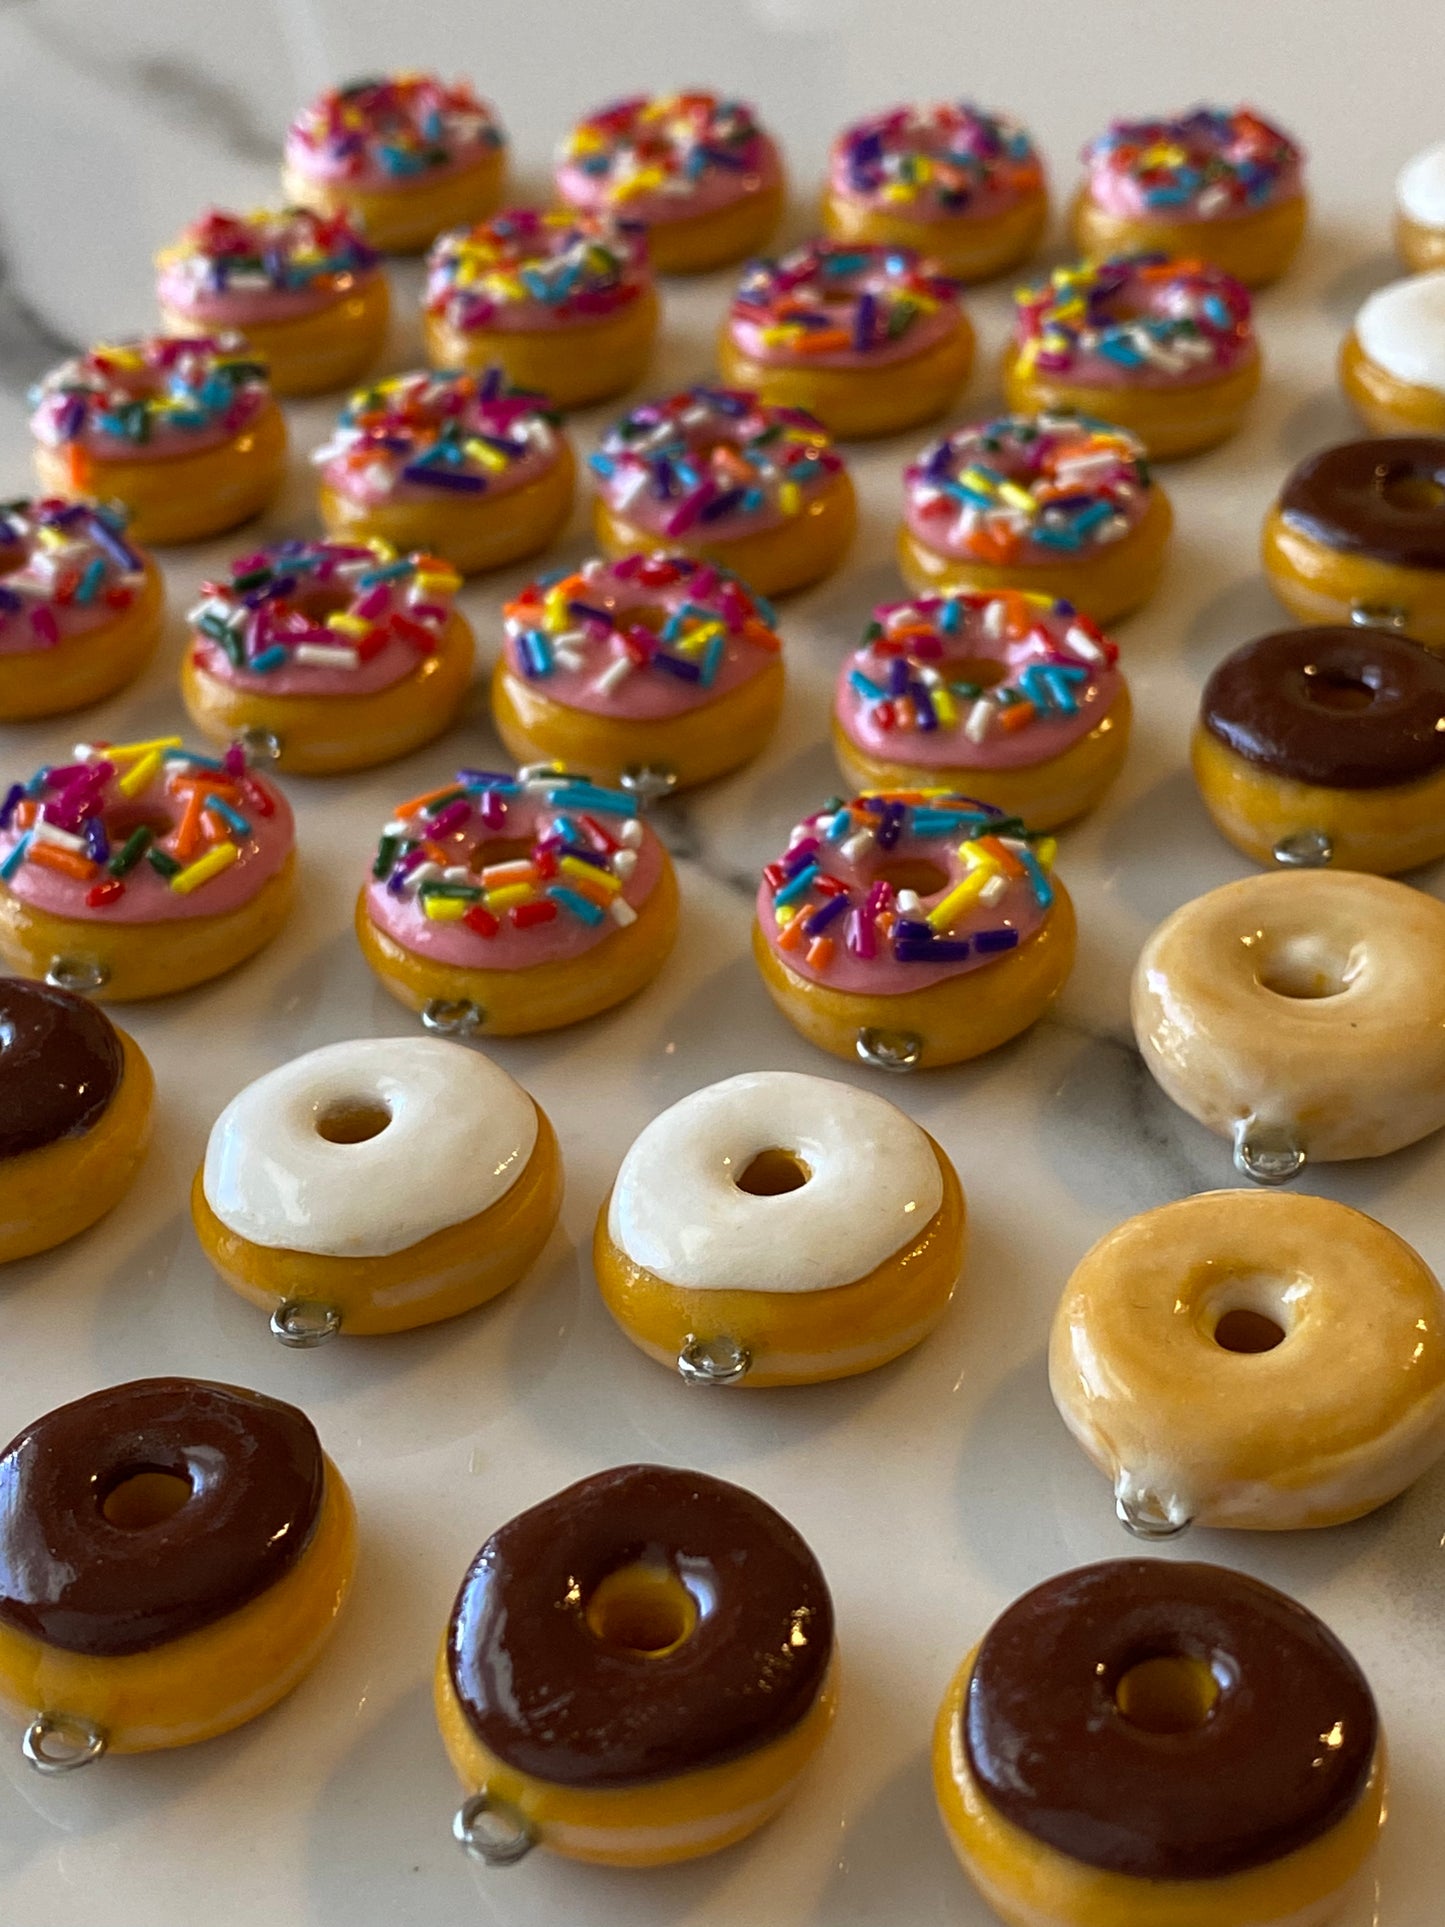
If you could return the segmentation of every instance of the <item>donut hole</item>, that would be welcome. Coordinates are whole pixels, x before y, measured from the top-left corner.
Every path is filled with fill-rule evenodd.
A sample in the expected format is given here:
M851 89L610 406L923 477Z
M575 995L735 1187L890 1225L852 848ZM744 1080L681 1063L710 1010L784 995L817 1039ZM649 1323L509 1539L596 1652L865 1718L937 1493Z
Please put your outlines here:
M802 1188L811 1178L811 1169L797 1153L780 1147L768 1147L756 1154L734 1180L738 1189L756 1197L773 1197L787 1194Z
M101 1499L100 1509L107 1522L123 1531L143 1531L164 1524L178 1513L191 1499L193 1490L190 1478L172 1471L150 1467L138 1467L124 1472L109 1485Z
M21 571L26 565L30 557L25 543L0 539L0 578Z
M880 880L889 884L895 892L912 891L922 899L939 894L948 887L950 880L948 873L937 863L925 857L900 857L892 860L886 860L873 874L873 880Z
M104 823L107 837L112 846L121 846L139 829L149 829L154 840L159 841L170 834L174 826L172 818L164 809L154 805L122 802L104 812Z
M1284 1327L1267 1313L1241 1306L1224 1312L1215 1323L1212 1335L1215 1344L1228 1351L1244 1355L1260 1354L1273 1350L1284 1341L1286 1334Z
M1119 1677L1114 1688L1114 1704L1124 1720L1135 1728L1155 1735L1181 1735L1197 1731L1211 1717L1223 1687L1211 1664L1192 1654L1172 1653L1149 1656L1128 1667Z
M1308 933L1288 938L1266 939L1257 961L1256 976L1259 986L1279 997L1299 1001L1328 999L1344 993L1354 980L1363 962L1358 946L1344 951L1330 941Z
M369 1141L380 1135L392 1122L392 1112L380 1099L359 1096L334 1100L317 1114L315 1124L316 1133L327 1142L340 1145L350 1145Z
M692 1635L698 1621L698 1604L690 1590L670 1567L639 1561L624 1566L605 1576L594 1589L583 1610L588 1630L600 1643L625 1652L653 1658L663 1657L677 1649Z
M985 690L992 688L1005 680L1009 672L1006 664L992 659L982 658L949 659L947 666L949 679Z
M329 616L340 613L350 608L355 594L340 585L305 579L287 599L291 607L315 624L324 624Z
M1241 1269L1220 1276L1216 1266L1198 1287L1181 1295L1185 1302L1193 1302L1196 1325L1204 1339L1225 1352L1244 1357L1269 1353L1285 1342L1294 1328L1310 1289L1309 1279Z
M1407 514L1436 514L1445 506L1445 486L1437 476L1412 468L1387 466L1379 472L1379 491L1387 505Z
M1367 678L1367 672L1354 673L1338 667L1310 664L1303 669L1302 688L1307 699L1312 705L1338 713L1359 713L1370 708L1376 699L1379 690Z
M488 838L484 837L473 844L466 858L468 866L475 872L497 865L530 860L534 846L531 837L506 837Z

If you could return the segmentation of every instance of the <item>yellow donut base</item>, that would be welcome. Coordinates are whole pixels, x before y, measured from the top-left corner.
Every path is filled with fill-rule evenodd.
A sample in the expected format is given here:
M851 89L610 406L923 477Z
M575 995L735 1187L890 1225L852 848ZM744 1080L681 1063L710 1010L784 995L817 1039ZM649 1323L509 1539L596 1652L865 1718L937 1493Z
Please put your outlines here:
M1262 561L1277 599L1303 624L1349 624L1356 606L1405 611L1405 633L1428 647L1445 650L1445 571L1402 566L1329 547L1287 523L1276 505L1269 511L1262 534Z
M1445 391L1402 381L1367 356L1353 329L1342 344L1339 362L1340 385L1358 417L1377 434L1445 434Z
M1393 235L1396 251L1404 264L1414 272L1421 273L1445 266L1445 228L1426 226L1397 211L1394 223Z
M1153 460L1168 460L1204 451L1228 439L1238 430L1261 379L1260 358L1256 352L1231 371L1217 378L1166 389L1091 386L1051 375L1046 371L1022 372L1016 347L1009 347L1003 361L1003 386L1009 409L1017 413L1081 413L1124 428L1137 437Z
M1308 209L1307 197L1301 194L1251 213L1222 219L1171 221L1109 214L1081 188L1073 203L1070 218L1073 237L1080 254L1093 261L1122 252L1156 251L1177 257L1204 259L1251 287L1262 287L1280 277L1291 262L1304 233Z
M862 368L810 367L802 363L780 365L755 359L738 347L726 322L719 337L718 363L727 384L756 392L767 405L801 408L813 413L837 438L866 439L890 435L934 419L946 410L966 383L973 365L975 334L967 317L960 312L955 325L927 349L901 360Z
M96 1002L126 1002L170 995L193 987L227 972L267 944L278 933L289 911L294 889L295 850L250 900L230 912L175 921L127 924L100 917L86 920L61 917L24 902L0 883L0 959L19 974L43 980L55 959L74 957L97 960L109 970L108 981L91 993Z
M1191 1881L1152 1880L1095 1868L1043 1843L1012 1824L987 1802L956 1735L978 1648L973 1649L954 1676L935 1722L932 1754L935 1795L953 1851L984 1900L1009 1927L1320 1927L1333 1918L1348 1885L1374 1853L1384 1816L1385 1760L1381 1741L1371 1775L1355 1807L1331 1830L1273 1863L1224 1877Z
M1087 612L1098 624L1109 625L1140 607L1157 589L1173 524L1172 508L1162 488L1154 484L1143 519L1128 534L1077 560L1002 565L944 555L924 544L904 522L900 528L897 544L898 566L905 582L919 595L960 590L986 594L1013 588L1068 601Z
M869 245L904 246L922 254L945 272L967 283L986 281L1020 265L1036 250L1049 220L1048 193L1042 187L992 217L917 220L862 204L849 196L830 191L824 195L821 210L823 232L837 241Z
M373 247L389 254L422 253L443 229L472 225L488 217L501 205L506 167L506 149L498 147L484 150L472 163L431 180L424 175L385 189L363 189L343 183L317 180L289 166L283 168L283 187L287 201L326 214L344 214L359 227Z
M1072 902L1058 878L1053 878L1054 904L1035 935L1015 950L986 965L916 991L874 996L839 991L794 973L774 952L755 920L752 938L754 955L765 987L780 1011L810 1043L846 1061L857 1062L856 1042L861 1029L913 1033L923 1041L917 1068L930 1068L963 1062L991 1051L1036 1023L1061 990L1073 965L1078 931Z
M1281 776L1251 764L1198 723L1191 740L1191 762L1196 783L1214 824L1233 846L1269 869L1275 866L1274 845L1282 838L1306 831L1324 831L1333 845L1331 867L1391 876L1445 857L1445 771L1410 783L1358 789L1328 788Z
M716 210L679 219L649 224L647 231L649 258L655 271L668 276L701 273L729 265L763 250L781 221L785 202L785 185L781 179ZM620 218L629 218L626 201L608 210Z
M352 385L377 361L385 344L390 314L388 285L383 273L372 273L351 292L341 295L314 312L276 321L251 321L243 331L248 344L267 361L273 393L286 397L310 396ZM196 318L162 304L162 322L168 333L184 337L197 331Z
M838 1287L812 1292L684 1289L635 1262L612 1240L608 1228L609 1194L598 1215L593 1244L594 1269L604 1304L630 1340L653 1359L675 1371L679 1354L690 1342L727 1337L748 1350L752 1365L738 1383L745 1388L811 1384L868 1372L914 1348L936 1328L951 1301L963 1263L967 1215L963 1193L950 1159L930 1136L943 1187L943 1203L918 1236L864 1276Z
M182 700L192 723L212 741L227 745L248 727L272 731L281 747L276 767L287 773L322 775L372 767L406 754L435 738L453 722L470 689L474 650L471 628L459 613L452 612L434 653L423 658L398 682L368 694L323 696L270 695L226 682L198 664L189 649L183 659L180 680Z
M337 1467L327 1458L322 1506L309 1544L293 1566L262 1594L212 1624L146 1651L118 1656L90 1656L61 1649L7 1626L0 1626L0 1704L27 1723L38 1714L67 1715L104 1733L110 1753L131 1754L189 1745L215 1737L252 1720L287 1695L319 1659L347 1597L356 1563L356 1527L352 1499Z
M155 1081L148 1060L129 1034L116 1030L124 1053L121 1079L113 1097L93 1127L78 1136L64 1138L0 1161L0 1264L51 1249L81 1233L107 1214L128 1191L142 1163L150 1136Z
M352 542L383 540L403 555L419 552L441 555L466 576L498 569L544 550L561 532L570 516L575 486L575 461L569 444L563 440L557 462L530 483L502 492L460 497L439 490L435 501L402 500L361 505L323 483L319 493L319 516L330 539Z
M285 423L275 403L270 401L247 429L226 441L193 454L180 454L147 461L97 460L74 446L53 449L37 443L34 452L36 471L45 493L71 499L119 500L129 510L127 537L138 543L163 545L196 541L226 531L258 514L278 491L284 478L288 447Z
M143 582L133 602L102 625L35 652L0 655L0 722L19 722L64 713L98 702L133 681L150 659L160 635L164 619L165 593L162 577L152 560L146 557Z
M835 714L832 725L834 754L852 793L940 786L1022 817L1032 830L1049 830L1061 826L1096 806L1119 773L1124 761L1131 730L1132 706L1127 686L1122 681L1112 704L1093 729L1058 756L1030 767L999 769L961 765L925 766L877 759L854 743Z
M755 676L713 700L669 719L643 720L603 717L553 700L534 685L513 674L504 658L498 660L492 679L492 708L495 727L510 756L519 764L554 759L607 785L617 785L623 771L633 766L674 771L679 789L696 786L742 766L760 752L775 729L784 696L784 673L780 657L769 660Z
M659 306L655 292L649 286L612 315L555 328L526 331L495 329L455 329L442 317L426 316L423 323L430 366L444 370L501 368L510 384L540 392L559 408L570 409L601 401L633 388L642 379L651 355L658 323Z
M443 1743L457 1777L468 1793L484 1791L525 1818L545 1848L569 1859L605 1866L636 1868L661 1866L710 1854L752 1835L787 1803L832 1725L837 1693L835 1661L808 1713L791 1731L740 1759L640 1785L590 1789L547 1781L506 1766L481 1744L451 1685L444 1639L434 1678L435 1709Z
M820 489L806 497L797 514L778 524L744 536L710 541L699 535L697 525L680 537L661 537L615 512L600 494L593 500L593 529L603 553L611 558L657 551L684 553L728 569L757 594L770 598L798 590L817 582L840 565L856 527L856 498L850 477L841 469Z
M191 1187L191 1210L200 1244L213 1267L232 1290L269 1313L288 1300L303 1300L337 1309L345 1334L364 1336L389 1334L443 1321L481 1306L514 1285L529 1271L548 1241L562 1207L563 1173L558 1142L547 1115L537 1106L537 1139L527 1163L513 1185L489 1208L395 1253L379 1256L333 1256L260 1245L231 1230L214 1214L204 1193L202 1164Z
M488 970L446 965L408 950L371 922L364 887L358 896L355 927L364 958L390 994L409 1009L419 1012L433 999L471 1002L483 1012L476 1035L515 1035L551 1030L594 1016L632 997L657 975L673 946L677 932L678 892L672 864L664 852L658 882L630 926L614 928L601 943L578 957L536 965L524 970Z

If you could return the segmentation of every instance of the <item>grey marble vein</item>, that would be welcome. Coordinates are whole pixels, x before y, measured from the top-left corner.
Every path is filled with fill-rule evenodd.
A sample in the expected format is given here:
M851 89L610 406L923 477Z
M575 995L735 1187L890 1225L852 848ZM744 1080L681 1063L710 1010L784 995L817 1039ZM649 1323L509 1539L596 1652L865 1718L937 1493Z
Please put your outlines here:
M19 286L14 268L0 233L0 392L23 394L31 382L55 364L79 351L79 344L71 340L48 319Z

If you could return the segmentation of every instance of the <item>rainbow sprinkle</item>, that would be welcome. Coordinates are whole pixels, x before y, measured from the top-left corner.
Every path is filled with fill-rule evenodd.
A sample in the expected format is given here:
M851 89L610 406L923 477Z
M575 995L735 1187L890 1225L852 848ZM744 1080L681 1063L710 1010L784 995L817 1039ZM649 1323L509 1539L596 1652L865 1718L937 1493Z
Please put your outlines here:
M411 72L360 80L324 93L300 112L287 131L286 158L304 173L335 172L346 178L377 172L400 184L410 177L450 164L470 149L498 149L505 139L491 106L479 99L466 81L448 84L429 74Z
M825 980L841 954L864 962L974 969L1017 947L1047 912L1055 896L1048 875L1056 848L1054 838L1034 836L1017 817L946 789L865 792L850 801L836 800L795 827L785 855L764 867L759 914L770 917L774 941L793 966ZM934 855L950 875L943 888L927 896L894 885L878 872L906 847Z
M1141 445L1127 432L1082 415L1007 416L957 430L930 443L904 473L905 499L910 527L934 547L975 557L992 565L1024 560L1056 561L1122 538L1142 519L1152 485Z
M693 195L706 183L724 175L735 181L739 197L757 184L750 177L765 157L766 139L749 105L703 91L659 96L636 95L610 104L579 122L564 140L558 155L559 174L574 168L605 195L606 203L626 209L628 203L653 194L681 197ZM568 199L565 177L558 185Z
M229 295L312 295L338 297L350 291L357 279L373 271L381 259L341 214L324 215L305 208L259 209L244 216L212 208L185 230L176 244L157 255L164 297L169 296L172 276L190 302Z
M124 539L125 515L121 508L47 498L39 501L23 499L0 504L0 644L27 650L51 649L61 641L66 630L78 631L131 607L144 579L145 561Z
M113 909L127 896L127 879L143 862L175 896L189 896L248 854L253 819L275 816L277 799L260 778L247 769L244 752L235 745L218 760L185 751L178 737L123 744L78 744L72 764L43 767L26 783L12 785L0 806L0 834L17 838L0 867L0 878L9 883L25 866L47 869L87 886L84 907L97 912ZM113 840L106 819L145 816L144 799L151 797L177 819L170 829L159 833L142 820Z
M1293 186L1302 157L1301 150L1287 135L1250 109L1227 110L1202 106L1179 118L1117 122L1087 145L1080 156L1091 177L1128 183L1147 212L1166 218L1222 218L1261 208Z
M257 413L270 394L266 365L249 351L239 334L213 336L152 337L94 347L51 371L30 392L32 431L43 444L56 447L94 438L130 446L144 446L163 433L180 437L238 430Z
M546 765L509 774L469 769L459 770L454 783L400 805L382 832L371 874L393 897L412 900L428 920L462 923L485 943L495 938L505 923L515 930L536 930L561 918L577 921L605 936L607 926L625 927L637 917L622 891L635 868L643 831L633 798ZM535 806L542 806L527 854L474 868L470 858L490 841L519 833L512 815L531 816Z
M749 392L699 385L659 401L644 403L617 422L588 461L609 507L622 516L650 510L664 538L679 539L692 530L740 517L761 526L800 514L810 496L844 469L826 429L804 410L766 406Z
M957 305L958 283L927 268L915 252L907 248L813 242L775 260L754 261L744 273L730 311L730 322L755 328L764 347L811 359L831 354L865 354L894 348L922 319Z
M878 606L847 671L848 688L877 728L902 735L960 734L972 745L1080 715L1101 672L1116 665L1118 650L1090 619L1065 601L1009 590L995 594L959 593ZM956 674L951 665L982 657L1007 666L1002 680L988 685Z
M924 203L946 215L966 215L1004 207L1040 190L1044 172L1030 136L1017 122L959 101L933 105L901 107L869 117L846 128L835 141L832 159L834 184L850 196L901 213L916 212Z
M435 652L449 620L460 578L446 561L427 555L400 556L383 541L360 545L294 539L236 558L225 580L202 583L202 599L187 618L198 633L220 648L233 668L262 676L295 666L354 672L398 641L422 658Z
M611 562L591 561L575 572L559 572L534 582L504 608L508 660L528 680L542 681L560 671L592 675L592 693L610 697L636 674L664 677L693 691L703 701L730 650L753 649L763 658L780 652L772 610L728 571L686 556L634 554ZM655 596L669 612L659 631L636 620L636 608Z
M1055 269L1047 280L1016 293L1017 368L1020 373L1073 371L1091 359L1126 379L1143 377L1206 378L1237 361L1252 342L1251 301L1245 286L1224 271L1198 260L1172 258L1160 253L1132 253Z
M556 321L590 321L606 316L631 303L650 285L644 227L602 215L516 209L472 228L442 234L427 257L426 312L461 331L506 325L509 313L542 307Z
M404 484L442 493L477 495L514 486L529 471L558 459L562 446L553 415L540 395L511 386L497 367L478 374L460 371L405 374L380 381L352 396L329 440L311 459L326 470L326 480L341 492L379 501Z

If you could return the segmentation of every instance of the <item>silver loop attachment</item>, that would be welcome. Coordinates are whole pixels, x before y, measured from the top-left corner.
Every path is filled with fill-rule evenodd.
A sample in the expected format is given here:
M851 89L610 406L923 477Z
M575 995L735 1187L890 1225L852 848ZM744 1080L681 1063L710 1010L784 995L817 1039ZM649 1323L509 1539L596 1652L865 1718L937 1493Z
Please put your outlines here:
M474 1035L485 1021L485 1011L471 1000L450 1000L433 998L425 1004L420 1014L422 1027L430 1033L444 1037L463 1038Z
M111 972L108 964L97 958L83 955L67 955L53 958L45 976L45 984L64 990L80 993L92 992L105 986L110 980Z
M1275 860L1281 867L1300 868L1325 868L1332 863L1334 852L1333 840L1327 832L1320 830L1302 830L1282 837L1273 845L1272 853Z
M240 729L235 738L235 743L242 751L248 765L279 762L282 752L282 740L276 732L259 725L253 725Z
M466 1799L454 1816L452 1826L453 1837L469 1856L489 1867L505 1867L519 1863L538 1843L538 1837L530 1822L515 1808L497 1800L484 1789Z
M888 1031L865 1026L858 1031L855 1043L856 1053L860 1060L874 1068L895 1073L905 1073L917 1068L923 1055L924 1041L916 1032Z
M1399 632L1405 632L1409 612L1397 605L1368 604L1356 601L1350 604L1350 623L1355 626L1370 628L1381 628Z
M342 1329L342 1314L336 1306L313 1300L289 1299L280 1303L271 1315L270 1330L280 1343L292 1349L312 1349L335 1337Z
M679 1353L677 1363L678 1374L686 1384L728 1385L740 1381L752 1367L752 1355L749 1349L736 1340L725 1337L706 1339L690 1337Z
M22 1754L32 1768L45 1776L58 1776L96 1762L107 1751L108 1740L103 1732L80 1718L63 1714L42 1713L35 1718L25 1731L22 1741Z
M679 781L678 772L672 768L647 765L634 765L621 770L618 782L623 791L634 798L643 809L671 795L676 791Z
M1189 1530L1192 1523L1191 1519L1174 1520L1155 1501L1145 1496L1117 1491L1115 1503L1116 1517L1132 1536L1144 1542L1164 1542L1177 1538Z
M1237 1171L1258 1185L1272 1187L1289 1183L1299 1175L1307 1161L1307 1152L1295 1142L1291 1126L1269 1126L1252 1117L1236 1120L1233 1133L1233 1160Z

